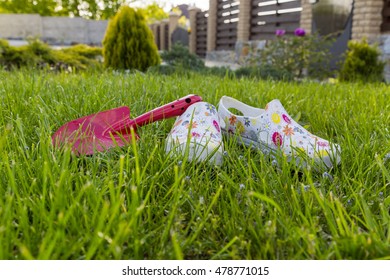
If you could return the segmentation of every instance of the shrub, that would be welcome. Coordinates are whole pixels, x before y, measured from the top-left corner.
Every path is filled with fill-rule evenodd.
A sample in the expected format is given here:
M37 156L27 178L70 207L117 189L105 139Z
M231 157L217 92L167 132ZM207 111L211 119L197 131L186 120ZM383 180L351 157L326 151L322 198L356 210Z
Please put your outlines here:
M102 48L98 47L93 47L86 45L81 44L77 44L68 48L63 49L63 52L67 53L80 55L80 56L92 59L100 59L98 58L102 56Z
M262 79L281 80L288 81L293 80L294 77L292 73L284 69L277 68L271 65L266 65L247 67L242 67L236 70L235 73L236 77L239 78L244 77Z
M171 75L178 74L179 72L177 68L177 67L169 65L155 65L157 66L153 66L149 67L147 71L148 73L166 75Z
M355 41L350 41L348 44L348 49L346 53L346 58L342 67L339 74L339 79L342 81L352 81L375 82L379 82L383 81L384 77L383 75L385 63L380 61L379 56L380 56L380 52L377 46L370 46L364 38L361 42Z
M135 10L127 6L123 6L109 23L103 42L103 46L104 66L116 69L135 69L143 71L147 70L148 67L159 64L160 60L157 48L154 42L153 34L147 25L142 13Z
M25 46L15 47L9 45L7 41L2 40L0 44L0 64L6 69L15 68L19 68L23 66L31 66L36 65L39 61L39 55L36 55L33 50L29 45ZM38 48L35 45L34 48Z
M163 61L169 65L187 69L198 70L205 68L205 64L204 64L203 60L196 55L189 52L188 48L179 43L176 44L172 46L171 50L165 51L161 54L161 59L162 57Z
M17 47L9 46L8 42L4 40L0 40L0 64L6 69L26 67L35 67L43 69L58 70L70 70L68 69L82 70L90 68L97 68L100 66L99 57L102 53L101 48L91 47L84 45L79 45L72 47L58 50L54 50L44 43L36 39L32 40L29 40L28 45Z
M284 30L276 30L276 39L269 40L264 48L250 52L245 61L244 60L244 65L253 67L258 66L266 66L273 71L290 72L289 76L292 76L296 78L301 78L307 75L314 78L323 78L329 75L329 46L332 41L327 37L321 37L315 34L310 35L306 35L304 30L301 27L295 30L295 36L286 36Z

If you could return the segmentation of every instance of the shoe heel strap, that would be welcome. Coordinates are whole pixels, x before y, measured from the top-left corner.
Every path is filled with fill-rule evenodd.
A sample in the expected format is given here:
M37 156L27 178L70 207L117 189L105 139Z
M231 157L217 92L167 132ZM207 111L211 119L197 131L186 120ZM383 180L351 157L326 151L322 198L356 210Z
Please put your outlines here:
M253 107L235 99L231 97L225 96L223 96L220 100L218 108L219 108L219 112L221 116L223 119L227 116L233 115L237 117L237 118L250 117L255 118L257 117L264 112L264 110L257 108ZM231 108L233 108L239 111L243 114L243 116L239 116L228 110Z

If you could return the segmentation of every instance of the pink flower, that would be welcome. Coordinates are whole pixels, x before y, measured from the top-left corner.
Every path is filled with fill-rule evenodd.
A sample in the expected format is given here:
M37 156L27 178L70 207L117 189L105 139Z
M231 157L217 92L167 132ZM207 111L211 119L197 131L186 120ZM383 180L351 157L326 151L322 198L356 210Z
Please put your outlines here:
M319 147L327 147L328 145L328 143L326 142L318 141L317 144Z
M220 128L218 122L215 120L213 120L213 124L215 128L216 128L218 132L220 132Z
M282 117L285 122L289 124L291 123L291 121L288 117L287 115L283 114Z
M282 146L282 135L280 133L276 132L274 132L272 136L272 140L275 145L279 147Z
M192 137L199 138L202 136L200 134L196 132L192 132Z
M283 29L277 29L275 33L276 36L280 37L284 35L285 35L286 31Z
M302 28L297 28L294 33L296 36L301 37L305 36L306 33L304 29Z

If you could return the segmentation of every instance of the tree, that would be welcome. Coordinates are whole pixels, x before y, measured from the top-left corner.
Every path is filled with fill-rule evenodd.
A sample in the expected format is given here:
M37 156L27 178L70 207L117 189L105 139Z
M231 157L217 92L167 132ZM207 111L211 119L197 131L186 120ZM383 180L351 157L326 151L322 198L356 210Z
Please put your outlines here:
M161 7L155 2L152 3L144 8L140 8L137 10L139 10L143 13L147 23L152 23L169 17L168 13L164 11L162 7Z
M82 17L90 19L108 19L115 15L115 14L122 5L129 4L137 1L135 0L0 0L0 10L11 13L32 13L39 14L42 16L73 16Z
M156 65L160 62L160 58L158 54L157 46L155 45L153 35L150 29L147 25L142 12L133 9L127 6L123 6L109 23L103 42L103 49L104 63L105 67L111 67L117 69L137 69L143 71L147 70L148 67Z
M57 10L67 15L87 18L90 19L108 19L115 15L116 13L122 5L129 4L136 1L134 0L98 0L100 1L92 0L56 0L57 4Z
M10 13L32 13L39 14L43 16L49 16L54 14L56 6L57 6L57 2L53 0L38 0L40 1L34 0L0 0L0 9Z

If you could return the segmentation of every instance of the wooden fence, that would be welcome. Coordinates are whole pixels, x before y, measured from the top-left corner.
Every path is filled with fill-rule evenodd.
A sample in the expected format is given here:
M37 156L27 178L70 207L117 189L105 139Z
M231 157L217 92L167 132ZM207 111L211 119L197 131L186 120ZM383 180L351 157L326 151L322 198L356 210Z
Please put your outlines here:
M190 7L191 28L192 32L189 39L190 51L203 57L209 52L216 50L233 50L237 41L245 42L252 40L266 40L274 38L276 29L283 29L287 34L293 34L296 28L304 27L307 33L311 33L312 7L313 1L307 0L210 0L210 10L205 12L194 7ZM390 34L390 0L354 0L352 39L359 39L365 37L376 40L381 34ZM154 24L153 31L160 50L168 49L171 45L171 36L177 25L178 17L169 15L171 19ZM155 24L159 25L157 29ZM381 12L382 16L378 16Z
M382 19L381 31L383 32L390 31L390 0L384 0L384 5L382 13Z
M230 50L234 49L237 38L237 30L239 10L239 1L233 0L218 0L217 23L216 46L216 50Z
M250 40L267 39L271 39L275 37L276 30L281 29L285 30L287 34L293 34L296 28L300 27L300 19L302 8L300 0L286 0L282 1L258 0L252 0L251 17Z
M207 48L207 21L208 13L209 12L206 11L202 12L197 12L196 15L196 54L201 57L205 57L206 56Z

